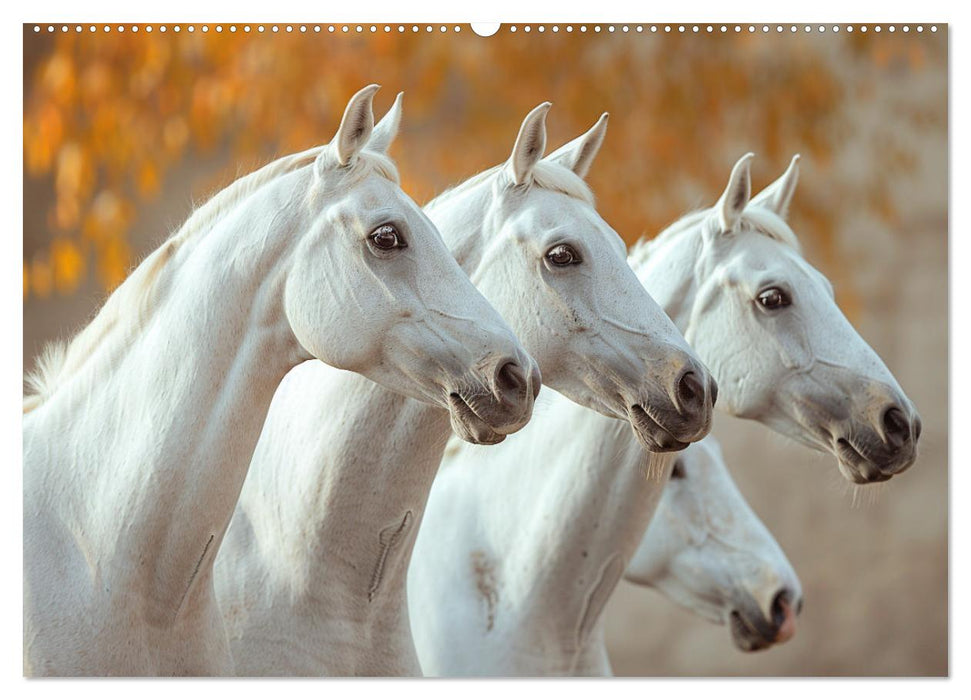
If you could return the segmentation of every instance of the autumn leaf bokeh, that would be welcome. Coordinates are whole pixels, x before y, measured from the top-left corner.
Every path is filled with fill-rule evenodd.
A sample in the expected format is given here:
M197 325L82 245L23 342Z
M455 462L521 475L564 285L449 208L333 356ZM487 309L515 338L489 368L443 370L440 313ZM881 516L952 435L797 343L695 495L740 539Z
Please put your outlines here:
M606 607L605 636L616 675L906 676L949 673L948 405L948 31L847 31L725 32L623 32L509 31L479 39L463 24L460 31L344 32L255 31L194 32L124 31L34 31L30 24L24 32L24 366L35 366L45 344L82 328L109 290L213 192L272 158L330 140L349 96L371 81L383 85L374 103L379 117L400 90L405 92L402 131L392 147L407 192L423 203L445 188L507 158L522 119L533 106L550 99L549 151L589 128L604 110L611 114L606 141L589 175L600 213L629 242L654 234L689 210L715 202L737 157L753 150L753 186L759 190L781 174L795 151L802 154L800 181L790 218L811 262L833 281L838 303L916 403L924 422L918 465L864 507L851 507L842 478L824 458L770 437L752 422L720 418L715 428L735 481L795 565L809 603L794 642L762 654L737 654L723 631L628 585Z
M167 179L176 167L200 158L217 158L222 175L191 195L197 200L267 159L330 140L348 96L371 81L384 85L376 106L383 111L398 90L406 92L404 126L394 149L406 190L419 201L507 157L523 115L542 100L555 103L548 119L552 148L587 129L604 110L612 112L607 142L589 177L602 214L629 242L657 232L688 209L712 203L722 189L733 161L746 150L756 151L756 189L776 178L796 150L817 175L801 183L793 217L797 233L814 246L827 273L838 281L846 273L834 242L847 218L862 211L891 224L897 215L890 184L912 166L912 146L860 128L850 116L868 101L867 76L939 69L946 60L946 39L939 35L816 35L593 33L512 33L508 26L487 40L462 32L291 33L151 31L140 25L138 32L69 32L37 37L25 26L25 42L43 42L36 61L25 63L24 174L48 192L43 231L25 231L24 296L71 295L87 277L94 276L105 291L119 284L135 261L130 233L141 212L166 187L181 186ZM865 179L834 166L847 144L875 138ZM919 125L947 119L940 109L906 108L892 118ZM852 285L838 286L844 306L853 307Z

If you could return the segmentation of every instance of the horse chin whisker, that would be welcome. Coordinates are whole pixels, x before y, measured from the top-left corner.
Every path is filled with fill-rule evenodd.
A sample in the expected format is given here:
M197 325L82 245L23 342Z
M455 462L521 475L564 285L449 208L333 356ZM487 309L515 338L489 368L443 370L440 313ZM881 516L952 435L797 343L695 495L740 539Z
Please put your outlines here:
M874 507L885 491L889 486L889 479L888 481L869 484L853 484L852 507L861 509Z

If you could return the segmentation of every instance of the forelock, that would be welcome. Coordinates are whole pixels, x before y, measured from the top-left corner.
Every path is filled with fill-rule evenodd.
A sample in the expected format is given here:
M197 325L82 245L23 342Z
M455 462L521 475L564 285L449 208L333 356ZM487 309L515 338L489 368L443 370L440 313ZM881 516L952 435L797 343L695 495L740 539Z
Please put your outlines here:
M742 217L742 224L747 224L757 232L792 248L802 256L802 250L798 238L789 225L780 217L774 213L761 207L755 206L744 209Z
M570 169L551 161L542 160L537 163L532 172L532 186L560 193L588 204L592 207L595 206L595 198L587 183Z

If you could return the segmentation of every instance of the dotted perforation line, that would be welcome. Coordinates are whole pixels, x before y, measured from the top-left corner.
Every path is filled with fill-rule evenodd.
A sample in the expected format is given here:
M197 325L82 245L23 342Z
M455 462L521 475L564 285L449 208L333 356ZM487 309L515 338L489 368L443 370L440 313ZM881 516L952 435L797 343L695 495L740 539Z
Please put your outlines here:
M820 33L845 31L849 33L856 31L863 33L870 31L878 33L885 31L892 33L899 31L906 33L913 31L925 32L925 25L799 25L792 24L730 25L682 25L667 25L567 25L563 26L555 25L548 28L544 25L511 25L506 29L513 34L519 31L529 33L533 31L544 33L548 30L555 33L562 31L569 33L576 31L583 33L590 32L599 33L603 32L670 33L768 33L772 32L781 33L815 32ZM931 32L938 32L938 25L926 25Z
M149 34L155 31L162 33L200 32L206 34L211 32L220 33L362 33L420 32L459 33L463 31L459 25L276 25L234 25L205 25L176 25L33 25L34 33L76 32L105 33L137 33L141 31Z
M38 34L43 32L134 33L142 32L177 33L185 32L218 33L342 33L346 34L379 33L460 33L463 29L457 25L377 25L373 24L345 25L237 25L233 24L199 25L65 25L33 25L33 32ZM580 32L606 33L692 33L696 34L739 33L824 33L855 32L922 33L926 29L933 33L938 31L938 25L798 25L794 24L728 25L674 25L507 25L508 33Z

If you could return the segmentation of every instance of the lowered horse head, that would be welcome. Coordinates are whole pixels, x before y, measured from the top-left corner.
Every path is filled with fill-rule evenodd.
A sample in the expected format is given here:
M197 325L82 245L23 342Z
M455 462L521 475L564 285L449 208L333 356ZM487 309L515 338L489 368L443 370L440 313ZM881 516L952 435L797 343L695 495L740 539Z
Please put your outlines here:
M605 137L606 114L586 133L545 158L547 102L526 115L508 161L474 177L428 204L425 209L444 234L456 257L480 291L504 317L542 369L544 383L578 403L611 417L628 420L641 443L652 451L678 450L709 432L716 387L707 369L698 361L675 326L644 289L627 264L624 242L596 211L591 192L583 180Z
M857 484L885 481L914 464L921 427L919 415L881 359L858 334L837 306L830 282L803 258L796 236L785 220L798 178L798 155L778 180L751 199L750 153L736 163L726 189L714 207L686 216L645 247L647 257L634 252L631 258L649 289L685 332L685 336L718 380L724 410L739 417L756 420L808 446L835 454L842 475Z
M472 442L494 444L527 423L541 382L537 367L499 315L475 288L454 260L428 216L399 188L396 172L386 154L400 121L400 95L382 122L374 126L372 99L379 86L372 85L361 90L350 100L339 129L330 144L319 149L308 174L310 183L303 200L308 231L291 255L292 265L285 282L285 312L300 345L310 354L336 367L355 371L392 390L449 409L455 433Z
M729 625L734 643L744 651L760 650L788 640L795 632L795 619L802 607L802 589L796 574L776 541L751 509L731 479L716 439L709 437L690 446L678 456L654 517L625 573L625 577L631 582L655 588L680 605L715 623Z

